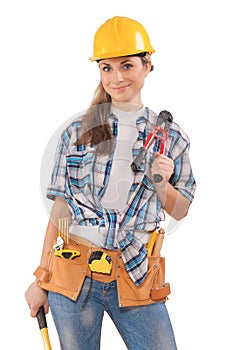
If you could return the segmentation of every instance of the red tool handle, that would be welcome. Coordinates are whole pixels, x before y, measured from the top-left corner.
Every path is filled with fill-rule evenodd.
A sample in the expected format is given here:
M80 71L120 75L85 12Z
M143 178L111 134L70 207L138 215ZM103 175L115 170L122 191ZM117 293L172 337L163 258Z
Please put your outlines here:
M165 152L166 142L162 142L160 146L160 154L164 154Z
M148 149L154 140L155 136L154 131L154 129L148 136L146 140L144 145L143 146L146 150Z
M159 138L160 142L160 147L159 152L160 154L164 154L165 153L166 143L168 139L168 131L161 127L155 126L154 130L155 134L155 137ZM162 175L160 174L154 174L153 177L154 182L157 183L161 182L163 179Z

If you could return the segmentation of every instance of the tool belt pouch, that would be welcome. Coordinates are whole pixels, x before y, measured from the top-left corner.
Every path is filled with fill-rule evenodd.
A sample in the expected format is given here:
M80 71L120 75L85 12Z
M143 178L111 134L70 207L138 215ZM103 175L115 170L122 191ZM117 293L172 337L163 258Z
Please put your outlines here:
M152 256L148 258L148 274L142 285L138 286L135 285L129 276L125 268L123 260L120 255L118 262L113 269L114 271L114 276L112 280L116 279L117 285L119 303L119 307L146 305L161 301L165 301L170 293L170 285L165 282L165 258ZM61 294L75 301L77 300L81 291L84 281L87 276L90 277L90 272L88 264L88 259L90 256L90 251L88 247L77 244L71 240L70 244L64 246L64 249L72 249L80 251L81 255L72 260L59 257L59 256L54 255L54 250L51 250L48 254L46 268L46 273L38 283L43 289ZM93 279L103 280L99 278L106 278L99 274L93 273Z
M123 263L121 266L121 272L120 276L117 280L119 304L121 307L141 305L146 305L161 301L165 301L170 293L170 287L169 283L165 283L165 257L152 257L154 256L148 258L149 262L148 270L148 274L145 280L142 285L138 286L135 285L124 268Z
M87 260L88 252L86 251L82 251L78 245L74 242L70 244L64 246L65 249L74 249L80 251L81 255L75 259L71 260L59 257L54 255L54 251L48 252L47 264L46 268L49 273L47 281L39 282L40 287L46 290L62 294L75 301L78 297L80 293L85 279L88 266Z

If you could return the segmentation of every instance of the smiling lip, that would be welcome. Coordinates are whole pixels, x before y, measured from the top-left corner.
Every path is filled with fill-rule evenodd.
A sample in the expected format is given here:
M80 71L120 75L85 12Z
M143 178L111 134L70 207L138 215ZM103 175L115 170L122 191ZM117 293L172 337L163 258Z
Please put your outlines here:
M111 88L115 91L121 91L127 88L129 85L124 85L126 86L115 87Z

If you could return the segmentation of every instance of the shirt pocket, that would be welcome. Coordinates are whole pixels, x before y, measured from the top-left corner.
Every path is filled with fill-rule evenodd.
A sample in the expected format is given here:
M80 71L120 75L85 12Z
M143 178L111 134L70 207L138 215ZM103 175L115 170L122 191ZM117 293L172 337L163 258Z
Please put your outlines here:
M67 174L69 178L73 183L77 185L81 183L89 178L92 171L94 157L95 151L93 148L86 146L73 146L69 148L69 149L66 156L66 162Z

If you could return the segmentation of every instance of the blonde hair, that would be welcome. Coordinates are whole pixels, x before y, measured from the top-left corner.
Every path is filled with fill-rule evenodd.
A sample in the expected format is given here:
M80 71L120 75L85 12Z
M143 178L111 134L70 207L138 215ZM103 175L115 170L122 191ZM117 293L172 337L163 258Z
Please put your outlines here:
M113 136L108 120L110 114L111 108L111 95L107 94L103 87L102 82L100 82L95 91L91 104L83 118L82 125L82 133L80 139L75 143L81 146L81 144L85 145L90 144L91 146L96 145L98 154L109 154L113 147Z

